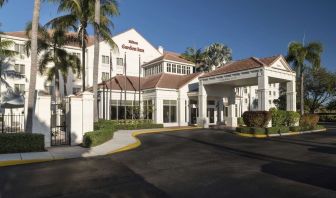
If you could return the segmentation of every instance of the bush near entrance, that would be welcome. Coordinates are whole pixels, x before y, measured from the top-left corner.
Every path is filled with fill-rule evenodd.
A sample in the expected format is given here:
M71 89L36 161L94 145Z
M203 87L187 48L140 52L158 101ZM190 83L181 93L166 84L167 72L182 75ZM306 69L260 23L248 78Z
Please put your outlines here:
M11 153L30 152L35 152L44 151L44 135L40 134L20 133L4 133L0 134L0 153Z
M283 134L282 133L305 131L322 129L325 127L317 125L319 120L319 116L314 114L305 114L300 119L300 114L296 112L290 111L286 111L278 110L272 107L268 113L263 111L248 111L243 114L243 118L244 122L247 126L242 126L240 123L236 130L237 132L242 133L258 135ZM270 119L272 119L272 127L266 127ZM300 123L300 126L294 126L298 123ZM268 117L270 114L270 118Z
M247 111L243 113L243 120L246 125L250 127L254 127L265 128L268 124L271 119L271 113L268 111Z
M118 130L127 130L142 129L159 128L163 128L163 124L154 124L152 120L100 120L93 126L95 131L86 133L83 138L83 146L86 147L91 147L99 145L104 143L109 140L113 138L113 134Z

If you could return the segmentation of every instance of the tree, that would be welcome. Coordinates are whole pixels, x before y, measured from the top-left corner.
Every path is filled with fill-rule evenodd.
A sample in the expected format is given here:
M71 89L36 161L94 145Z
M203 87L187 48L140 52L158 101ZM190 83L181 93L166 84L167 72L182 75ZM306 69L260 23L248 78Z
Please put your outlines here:
M95 0L95 15L94 22L95 20L94 33L94 56L93 75L93 84L94 102L94 122L97 122L98 120L97 99L97 95L98 77L98 73L99 55L99 34L100 16L100 0Z
M69 28L77 32L80 39L80 44L82 51L82 86L84 91L86 86L85 83L85 70L86 66L85 59L85 54L87 45L88 37L87 26L90 25L97 26L93 28L98 28L100 37L101 37L113 47L116 46L112 39L112 34L111 29L113 26L111 19L111 17L119 15L118 5L115 0L101 0L100 13L100 23L98 27L94 20L95 18L95 0L49 0L50 2L54 2L59 4L58 8L58 12L66 12L67 14L58 17L53 19L47 23L47 26L51 26L53 29L60 28Z
M56 98L60 98L60 74L62 75L64 83L64 95L67 95L66 88L69 71L71 69L73 73L80 74L81 65L80 64L80 59L76 55L68 53L64 48L64 46L73 44L78 42L78 37L73 34L66 32L62 29L57 29L49 31L44 27L39 26L38 35L38 52L41 56L38 67L40 74L47 74L47 80L51 81L55 78L55 88ZM30 38L31 24L28 24L26 31L28 38ZM26 42L27 53L29 53L29 49L31 44L31 40ZM53 65L53 67L48 67L49 63Z
M279 97L278 99L274 99L273 102L275 105L277 109L282 110L286 110L287 99L285 98L287 97L286 94L286 90L280 83L279 92Z
M7 2L9 1L7 0L0 0L0 7L1 7Z
M26 126L26 132L31 133L32 133L33 127L33 115L34 109L33 111L34 106L35 96L36 80L38 59L38 55L37 51L38 43L37 39L38 35L38 29L40 10L40 0L35 0L34 3L34 7L32 24L31 37L31 68L29 81L28 102L28 110Z
M204 53L203 53L201 48L198 49L194 48L188 47L185 52L181 54L181 57L185 59L194 63L196 71L203 71L204 67Z
M213 43L205 49L204 56L204 61L207 68L207 70L212 70L217 67L220 66L225 63L232 60L232 50L228 47L225 45L218 43Z
M334 98L334 99L328 102L326 106L326 108L328 111L335 112L336 110L336 98Z
M336 76L334 73L327 71L325 68L321 67L316 69L311 68L306 70L305 73L305 87L304 87L306 91L305 94L305 102L306 106L310 113L313 113L320 108L323 104L329 100L334 99L335 99L336 95Z
M289 44L286 60L294 67L295 71L296 69L297 79L298 77L297 82L301 82L300 83L296 83L300 86L300 110L302 116L304 113L304 71L308 68L319 68L320 66L320 60L321 54L323 50L322 44L315 42L309 43L305 45L299 42L293 42Z

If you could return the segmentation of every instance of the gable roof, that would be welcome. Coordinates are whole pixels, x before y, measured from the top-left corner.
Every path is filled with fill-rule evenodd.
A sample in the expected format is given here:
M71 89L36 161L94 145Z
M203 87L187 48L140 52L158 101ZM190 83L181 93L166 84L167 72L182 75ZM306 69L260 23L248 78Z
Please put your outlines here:
M146 67L146 66L151 64L157 62L165 60L178 62L188 64L194 65L194 63L187 60L181 57L181 55L175 52L173 52L165 51L162 56L161 56L150 61L142 65L144 66L141 67Z
M202 77L208 77L223 74L235 72L246 70L263 67L268 67L272 65L278 58L283 57L280 55L276 55L276 56L261 58L252 57L245 59L236 61L232 61L219 67L214 70L203 75Z
M146 77L140 77L141 89L142 90L157 88L175 89L179 89L185 85L192 80L196 78L202 74L203 73L195 73L187 75L180 75L172 74L163 73L159 74ZM113 91L114 90L125 90L125 76L121 75L118 75L104 82L103 82L98 85L101 90L105 85L105 88L110 89L111 86ZM126 90L129 91L139 91L139 77L131 76L126 76ZM110 83L112 83L112 87L111 85Z

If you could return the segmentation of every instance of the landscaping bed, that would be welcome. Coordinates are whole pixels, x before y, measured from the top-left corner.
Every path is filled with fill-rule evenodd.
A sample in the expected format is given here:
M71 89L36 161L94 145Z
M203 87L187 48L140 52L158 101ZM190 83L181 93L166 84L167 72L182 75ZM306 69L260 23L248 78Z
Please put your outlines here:
M44 146L44 135L40 134L20 133L1 133L0 136L0 152L1 154L8 153L12 153L31 152L38 152L45 151Z
M118 120L120 121L112 120L99 120L94 126L94 131L85 133L84 137L83 138L83 146L86 147L93 147L104 143L113 138L113 134L118 130L127 130L144 129L159 128L163 128L163 124L156 124L151 120Z
M278 136L286 134L294 134L306 132L311 131L320 131L326 128L322 126L317 124L319 120L319 116L314 114L306 114L302 116L297 112L277 110L273 108L268 111L248 111L244 113L242 118L239 118L239 122L238 122L240 126L236 128L236 132L240 134L244 134L248 136L261 137L274 136ZM271 124L273 126L268 126Z

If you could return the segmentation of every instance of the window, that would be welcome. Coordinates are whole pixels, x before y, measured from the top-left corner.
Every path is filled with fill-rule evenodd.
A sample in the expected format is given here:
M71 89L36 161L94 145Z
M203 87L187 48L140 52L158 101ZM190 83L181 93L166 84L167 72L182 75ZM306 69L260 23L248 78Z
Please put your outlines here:
M249 103L248 102L248 99L246 97L245 99L245 104Z
M225 117L228 117L228 106L224 106Z
M176 100L163 100L163 122L166 123L171 123L176 122L176 104L177 104Z
M138 119L139 117L139 112L137 107L139 103L137 102L139 101L126 100L126 102L123 100L112 100L111 103L111 107L110 118L113 120L119 119L120 120L124 119L126 115L126 119Z
M72 54L76 56L80 59L81 59L81 54L79 53L73 52Z
M109 56L102 55L102 63L105 64L109 64Z
M25 84L15 84L14 87L15 92L18 93L24 93L25 91Z
M244 93L247 94L247 88L244 88Z
M276 92L274 91L273 90L273 95L276 96Z
M15 44L14 46L14 50L21 55L24 54L25 54L26 50L25 52L25 46L22 44Z
M272 91L269 91L269 96L273 95L272 94Z
M181 74L181 65L177 65L177 73L180 74Z
M190 74L190 67L187 67L187 74Z
M117 61L117 65L120 66L124 66L123 62L123 58L118 58L116 59Z
M109 72L102 72L102 78L101 76L102 81L105 81L109 79Z
M269 104L271 105L272 104L272 100L269 100Z
M163 67L162 62L159 66L159 72L162 73L163 69Z
M176 65L174 64L172 64L172 73L176 73Z
M18 73L19 73L23 75L25 74L25 65L21 64L15 64L14 66L14 70Z
M47 86L46 84L45 89L49 94L49 95L53 95L54 87L52 86Z
M146 100L144 101L143 102L143 109L144 119L151 119L149 120L153 119L153 113L154 107L152 101L153 100Z
M171 64L169 62L167 65L167 72L171 72L172 70Z
M76 94L80 92L81 90L82 89L78 87L74 87L73 90L73 94Z

